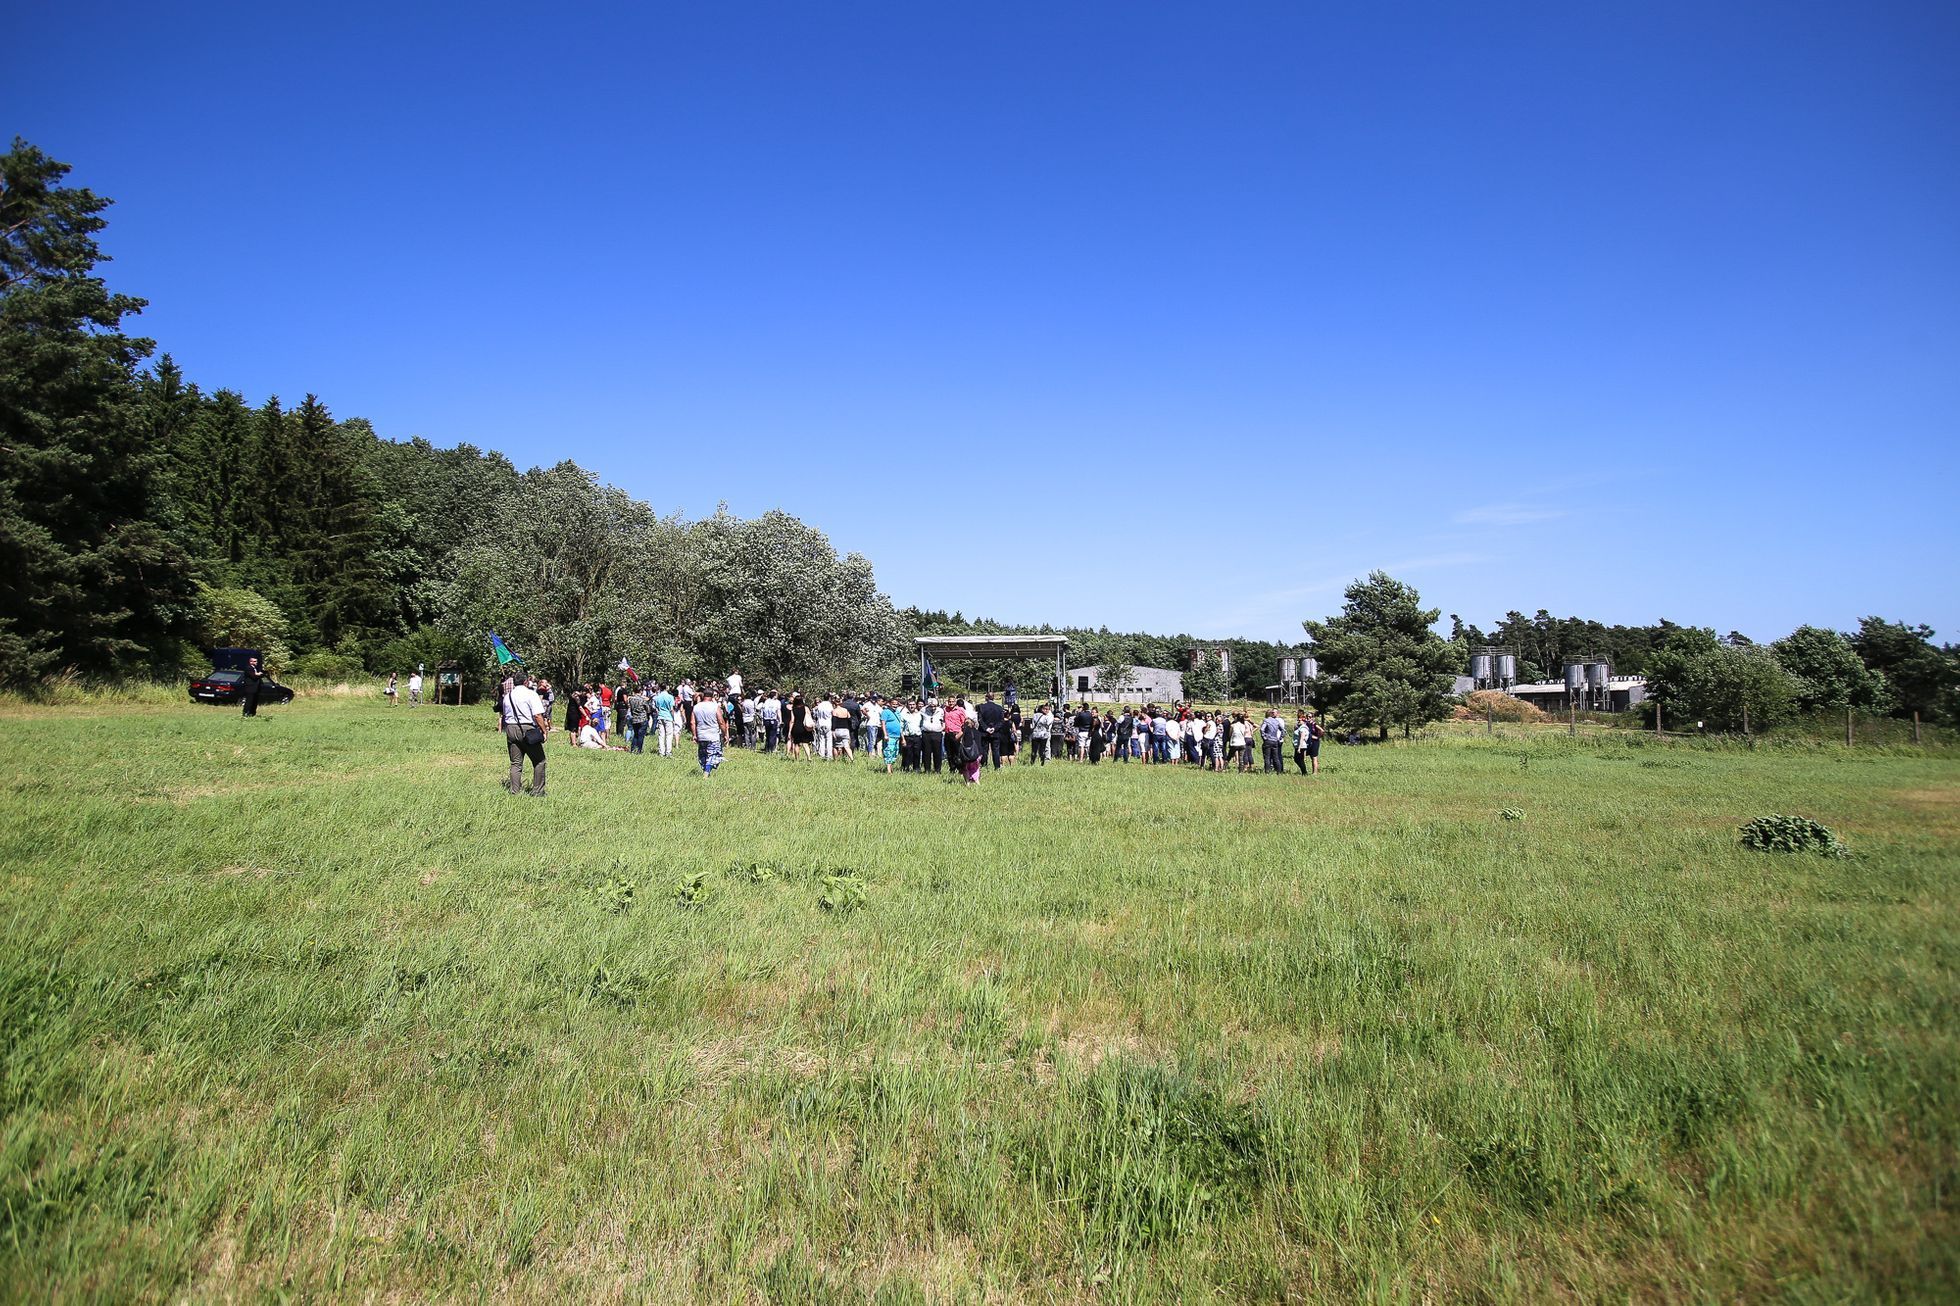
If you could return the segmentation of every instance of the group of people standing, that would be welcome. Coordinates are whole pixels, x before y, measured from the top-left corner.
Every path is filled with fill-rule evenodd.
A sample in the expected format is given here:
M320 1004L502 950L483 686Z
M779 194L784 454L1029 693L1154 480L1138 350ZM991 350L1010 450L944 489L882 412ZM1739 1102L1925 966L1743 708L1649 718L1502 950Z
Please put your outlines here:
M1257 721L1248 712L1206 711L1184 706L1105 709L1044 703L1025 714L1015 700L921 697L746 690L738 671L724 681L699 687L693 681L582 684L564 696L564 732L573 747L642 753L651 733L659 756L671 756L683 734L692 740L702 773L712 776L730 745L805 760L849 760L861 755L891 772L952 773L966 784L978 784L983 767L1013 766L1023 755L1032 765L1067 759L1094 765L1106 758L1149 765L1187 765L1213 771L1284 773L1284 750L1290 741L1300 774L1317 774L1323 727L1313 712L1302 710L1289 726L1274 707ZM559 698L549 681L522 674L504 682L498 700L498 724L510 741L511 791L519 792L523 759L533 760L533 793L543 793L543 741Z

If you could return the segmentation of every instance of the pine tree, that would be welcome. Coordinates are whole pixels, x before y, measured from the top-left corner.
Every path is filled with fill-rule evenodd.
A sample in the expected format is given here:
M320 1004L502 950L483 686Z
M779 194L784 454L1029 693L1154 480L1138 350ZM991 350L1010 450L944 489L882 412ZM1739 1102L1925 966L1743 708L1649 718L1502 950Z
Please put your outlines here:
M1325 621L1303 622L1319 661L1321 697L1336 719L1348 724L1374 726L1385 740L1391 725L1400 725L1406 736L1413 727L1448 715L1451 677L1458 660L1458 652L1431 629L1441 612L1422 608L1415 588L1378 571L1347 587L1343 614Z
M189 632L193 600L189 559L158 521L157 484L161 451L145 441L135 368L154 345L122 332L122 318L140 312L144 301L112 292L93 270L105 259L95 239L109 201L61 183L71 169L18 138L0 161L0 615L0 678L20 684L61 666L96 675L158 670L176 661L179 640Z

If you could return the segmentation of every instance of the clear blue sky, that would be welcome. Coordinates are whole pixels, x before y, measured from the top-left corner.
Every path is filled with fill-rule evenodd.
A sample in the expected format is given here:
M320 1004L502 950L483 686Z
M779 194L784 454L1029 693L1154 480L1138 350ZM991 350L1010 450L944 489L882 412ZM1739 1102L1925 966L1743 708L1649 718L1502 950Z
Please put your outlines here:
M1016 620L1288 638L1373 566L1417 583L1428 602L1486 624L1512 606L1629 622L1667 617L1773 638L1804 620L1846 626L1868 611L1960 632L1960 454L1960 4L1633 4L498 6L26 6L12 17L0 122L77 167L73 180L114 198L111 283L153 302L140 324L201 383L297 401L308 390L387 435L500 448L524 466L571 457L666 511L789 509L872 559L894 600Z

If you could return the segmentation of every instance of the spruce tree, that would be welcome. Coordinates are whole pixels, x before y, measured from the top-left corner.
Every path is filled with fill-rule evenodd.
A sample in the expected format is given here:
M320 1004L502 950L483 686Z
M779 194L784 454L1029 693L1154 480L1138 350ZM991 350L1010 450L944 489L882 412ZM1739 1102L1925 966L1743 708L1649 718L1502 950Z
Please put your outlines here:
M145 440L135 370L153 342L123 333L122 320L142 309L143 300L111 292L94 268L106 260L96 241L109 201L62 183L70 168L18 138L0 161L0 679L18 684L63 667L95 675L164 670L178 659L178 641L189 632L193 601L189 559L158 521L156 484L161 452Z

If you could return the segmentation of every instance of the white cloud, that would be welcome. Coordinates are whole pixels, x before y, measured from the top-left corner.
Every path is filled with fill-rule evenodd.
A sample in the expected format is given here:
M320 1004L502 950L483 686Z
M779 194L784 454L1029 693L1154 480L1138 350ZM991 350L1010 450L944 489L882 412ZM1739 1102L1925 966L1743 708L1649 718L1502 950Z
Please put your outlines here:
M1461 526L1515 526L1555 520L1570 515L1565 508L1535 507L1512 503L1479 506L1458 512L1452 518L1453 524Z

